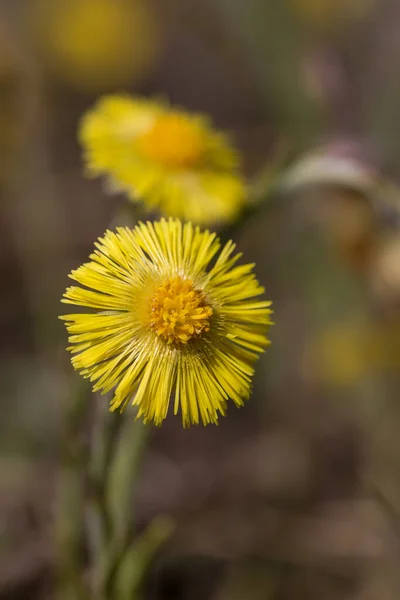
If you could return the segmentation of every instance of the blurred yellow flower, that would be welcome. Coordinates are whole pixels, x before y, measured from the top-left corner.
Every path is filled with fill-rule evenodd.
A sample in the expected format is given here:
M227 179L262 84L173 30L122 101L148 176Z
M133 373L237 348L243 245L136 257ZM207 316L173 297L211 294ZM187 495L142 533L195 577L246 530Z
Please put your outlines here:
M350 323L336 324L322 331L311 343L306 354L306 359L309 368L307 370L319 379L329 384L348 385L360 380L371 368L370 352L371 346L371 331L363 325L358 326Z
M400 322L396 319L388 323L354 322L354 321L335 324L327 328L317 335L310 343L305 354L303 364L305 375L313 380L317 379L330 385L345 386L351 385L360 381L364 378L381 373L394 372L398 371L400 364Z
M91 312L61 316L69 330L73 365L84 376L95 382L94 390L101 390L105 393L115 388L110 410L124 408L130 400L138 408L138 416L159 426L167 415L169 404L173 398L175 415L181 408L183 425L217 423L219 413L225 415L228 398L239 408L250 395L253 364L268 343L266 335L270 322L270 302L256 299L263 291L253 273L253 265L234 266L241 254L232 255L236 244L229 242L222 248L216 235L175 219L163 220L153 223L141 223L133 229L119 228L114 232L108 231L96 244L96 249L89 261L69 276L84 287L73 286L67 289L62 302L95 309Z
M148 210L158 210L164 215L187 219L199 224L231 221L235 218L244 202L245 196L244 184L238 172L239 156L222 133L214 131L205 117L191 114L172 108L164 103L122 96L106 96L83 118L80 135L84 149L89 176L106 174L115 188L125 191L133 201L143 201Z
M29 8L29 26L32 28L40 55L45 67L50 69L57 77L66 83L83 91L99 91L139 81L156 64L158 56L159 36L154 14L148 0L31 0L32 4Z

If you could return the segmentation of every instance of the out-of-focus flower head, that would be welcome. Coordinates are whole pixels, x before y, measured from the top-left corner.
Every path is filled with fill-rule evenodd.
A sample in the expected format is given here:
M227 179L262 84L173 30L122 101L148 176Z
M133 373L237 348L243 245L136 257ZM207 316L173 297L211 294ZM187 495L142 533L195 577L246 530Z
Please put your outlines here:
M30 0L28 11L29 26L33 33L36 47L44 67L62 82L79 90L93 92L136 83L144 77L157 64L159 49L159 29L149 0Z
M240 255L232 255L236 244L229 242L222 248L216 235L180 221L163 219L154 223L141 223L133 229L118 228L116 233L109 231L96 244L96 250L90 257L90 261L71 273L70 277L81 285L67 288L63 302L92 309L88 312L62 316L69 331L73 366L95 384L94 389L105 393L115 388L111 409L124 408L130 401L138 407L138 416L159 426L166 417L171 399L174 403L174 413L181 409L183 425L217 423L219 413L225 415L228 398L240 407L250 394L253 364L268 343L266 335L270 323L271 303L257 298L264 291L253 274L253 265L234 266Z
M113 188L123 191L135 202L142 201L149 211L158 211L165 215L191 220L199 224L219 223L233 221L245 202L245 186L239 172L239 156L222 133L215 131L206 117L190 114L171 107L165 102L151 101L125 96L112 95L102 98L95 107L86 114L82 121L80 137L84 150L88 174L92 176L106 175Z
M302 193L306 199L304 203L304 209L317 218L323 234L327 241L349 267L364 272L368 267L378 239L381 223L382 204L381 177L376 167L361 153L356 145L343 143L334 143L308 154L296 163L283 178L283 190L292 193Z
M352 321L342 323L338 323L326 328L312 339L305 353L303 366L305 375L309 378L329 385L340 386L350 386L358 383L367 377L381 373L398 372L400 361L399 347L400 343L400 323L398 319L390 322L372 323L367 321L361 322Z
M371 362L368 355L371 344L371 333L365 324L339 323L325 329L311 341L305 355L305 371L311 377L332 385L349 385L359 380L371 367Z
M339 139L318 148L302 156L284 175L282 183L283 190L287 192L296 192L303 189L313 188L317 186L336 186L349 188L368 193L375 184L379 173L371 160L366 157L362 147L351 140Z

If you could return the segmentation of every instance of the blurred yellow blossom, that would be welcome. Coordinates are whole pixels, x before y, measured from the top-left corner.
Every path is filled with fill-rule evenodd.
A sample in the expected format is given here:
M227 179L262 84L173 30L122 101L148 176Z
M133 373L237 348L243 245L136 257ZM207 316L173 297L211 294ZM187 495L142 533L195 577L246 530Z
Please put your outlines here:
M62 81L82 91L100 91L122 85L127 85L140 79L156 64L158 56L159 36L154 13L148 0L31 0L29 18L34 34L40 56L45 66Z
M317 379L330 385L344 386L354 384L369 376L380 373L397 372L400 366L400 321L396 319L389 322L347 322L334 324L321 332L311 341L305 353L303 366L306 376L312 379Z
M219 413L225 415L228 398L239 408L250 395L253 364L268 343L266 335L270 323L270 302L256 299L264 291L253 274L253 265L234 266L240 255L232 255L236 245L230 241L222 248L216 235L173 219L152 223L141 223L133 229L118 228L116 233L109 231L96 244L96 249L89 261L69 276L81 285L67 288L63 302L94 309L90 312L62 316L69 331L73 366L95 384L94 389L105 393L115 388L110 410L124 408L130 401L138 407L138 416L159 426L166 417L171 399L174 403L174 413L181 409L183 425L217 423Z
M167 216L180 217L201 224L231 221L236 217L245 200L245 185L239 173L239 156L223 134L214 130L206 117L195 115L170 107L166 103L145 100L127 96L111 95L101 99L96 106L85 115L82 122L80 137L84 150L88 174L92 176L107 175L113 187L127 193L133 202L142 201L149 211L156 210Z

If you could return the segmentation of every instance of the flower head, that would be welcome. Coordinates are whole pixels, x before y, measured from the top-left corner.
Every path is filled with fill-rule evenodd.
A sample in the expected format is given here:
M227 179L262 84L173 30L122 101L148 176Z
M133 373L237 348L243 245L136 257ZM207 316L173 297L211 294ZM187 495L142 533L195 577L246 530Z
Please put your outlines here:
M143 79L158 63L160 42L159 29L154 11L149 0L32 0L27 3L27 24L34 37L35 44L44 68L58 80L83 92L94 92L135 83Z
M180 111L160 102L142 100L125 96L106 96L83 118L80 136L86 157L88 173L93 176L107 175L114 188L124 190L134 202L142 200L148 210L157 210L166 215L191 220L199 224L229 221L234 219L242 206L245 198L244 184L238 173L239 157L224 135L213 130L207 118Z
M138 416L160 425L166 416L172 398L175 414L181 409L183 425L217 423L219 413L225 415L228 398L240 407L250 394L253 364L268 342L266 335L270 322L270 302L256 299L263 291L255 277L252 264L236 266L240 254L232 255L236 244L229 242L222 248L216 235L175 219L163 220L153 223L140 223L134 229L118 228L116 232L107 231L98 241L89 262L80 267L69 276L81 285L68 287L62 302L91 308L92 312L66 315L62 317L69 331L73 366L95 384L94 389L105 393L114 388L111 410L125 407L129 401L138 407Z

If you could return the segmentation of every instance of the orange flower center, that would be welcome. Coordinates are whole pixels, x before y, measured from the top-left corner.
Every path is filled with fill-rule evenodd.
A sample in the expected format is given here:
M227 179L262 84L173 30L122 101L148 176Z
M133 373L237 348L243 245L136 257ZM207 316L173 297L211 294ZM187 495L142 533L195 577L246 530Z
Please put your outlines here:
M198 337L210 329L209 319L213 312L211 307L207 305L205 295L202 291L195 289L191 280L184 280L179 276L167 280L157 288L152 299L150 325L157 335L164 338L168 344L175 343L186 344L190 339Z
M204 153L204 135L200 126L195 122L184 115L176 114L171 114L158 117L151 129L142 135L138 141L139 149L146 158L159 163L167 168L176 169L192 168L196 166L202 158Z

